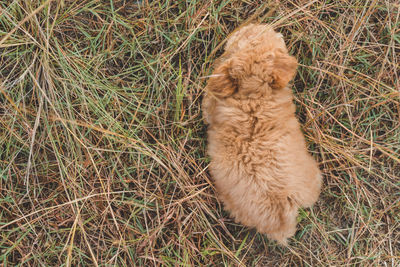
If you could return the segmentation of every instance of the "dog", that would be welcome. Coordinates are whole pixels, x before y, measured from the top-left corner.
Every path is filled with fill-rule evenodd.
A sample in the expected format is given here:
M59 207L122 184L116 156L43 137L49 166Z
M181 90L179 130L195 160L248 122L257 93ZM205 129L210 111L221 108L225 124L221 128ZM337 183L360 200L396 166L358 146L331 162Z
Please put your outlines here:
M282 35L265 24L250 24L235 31L227 40L223 54L214 65L214 70L207 83L202 105L203 118L208 125L208 139L207 152L211 159L209 169L220 199L235 221L244 225L256 228L258 232L266 234L269 239L275 240L283 245L287 245L287 240L296 233L296 220L299 207L311 207L317 200L320 193L322 181L321 173L316 162L307 151L305 139L301 131L299 123L295 116L295 107L293 103L293 95L287 84L296 76L297 60L289 54Z

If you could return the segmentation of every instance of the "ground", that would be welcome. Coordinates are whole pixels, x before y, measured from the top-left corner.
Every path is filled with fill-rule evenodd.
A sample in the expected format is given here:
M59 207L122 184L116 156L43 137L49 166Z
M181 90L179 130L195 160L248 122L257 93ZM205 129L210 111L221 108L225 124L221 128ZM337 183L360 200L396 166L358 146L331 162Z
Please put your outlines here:
M0 2L0 266L174 266L400 266L400 71L400 2L385 0L307 1L303 0L267 1L219 1L43 0L39 1L8 0ZM205 153L206 136L200 106L205 83L229 33L238 26L253 21L269 23L282 33L291 52L299 61L298 73L292 85L298 117L313 156L317 159L324 174L324 184L320 199L314 207L300 211L298 230L287 248L279 246L254 230L234 223L218 200L207 168L209 160Z

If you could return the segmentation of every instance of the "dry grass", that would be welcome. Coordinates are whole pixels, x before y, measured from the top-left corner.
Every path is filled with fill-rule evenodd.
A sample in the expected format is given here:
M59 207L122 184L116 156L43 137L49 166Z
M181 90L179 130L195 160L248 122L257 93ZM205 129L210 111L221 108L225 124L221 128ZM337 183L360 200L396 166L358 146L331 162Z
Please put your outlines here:
M63 0L45 1L5 0L0 5L0 266L133 266L176 266L399 266L400 262L400 88L400 4L390 0L304 1L300 0L274 1L179 1ZM234 223L218 202L207 172L208 160L204 153L205 127L201 120L200 101L205 81L213 61L221 51L221 43L236 26L252 20L271 23L284 34L291 51L301 63L293 88L299 117L312 152L324 172L324 190L317 205L300 213L298 231L289 248L282 248L254 231Z

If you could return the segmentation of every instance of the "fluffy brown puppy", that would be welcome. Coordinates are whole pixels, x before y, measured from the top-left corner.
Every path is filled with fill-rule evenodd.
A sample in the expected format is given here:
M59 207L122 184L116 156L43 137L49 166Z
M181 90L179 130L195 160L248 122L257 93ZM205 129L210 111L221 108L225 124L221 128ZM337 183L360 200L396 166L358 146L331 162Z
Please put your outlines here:
M317 164L307 151L305 140L295 115L295 108L291 91L287 86L296 73L297 60L289 55L281 34L264 24L252 24L241 28L228 39L224 53L217 62L206 87L206 94L203 101L203 114L208 125L208 153L211 158L210 171L221 199L227 209L236 221L256 229L282 244L287 244L287 238L293 236L296 230L296 219L299 207L310 207L318 198L321 186L321 174Z

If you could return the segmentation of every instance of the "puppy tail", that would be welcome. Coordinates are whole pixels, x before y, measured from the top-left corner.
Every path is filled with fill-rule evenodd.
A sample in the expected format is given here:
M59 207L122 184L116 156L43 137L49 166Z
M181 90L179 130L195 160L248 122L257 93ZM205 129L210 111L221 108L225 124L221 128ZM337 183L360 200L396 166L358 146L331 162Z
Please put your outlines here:
M268 238L277 241L280 245L287 246L288 244L288 238L294 236L296 229L298 210L298 206L291 200L288 198L281 201L280 206L280 211L276 214L277 218L275 218L276 224L273 228L266 232Z

